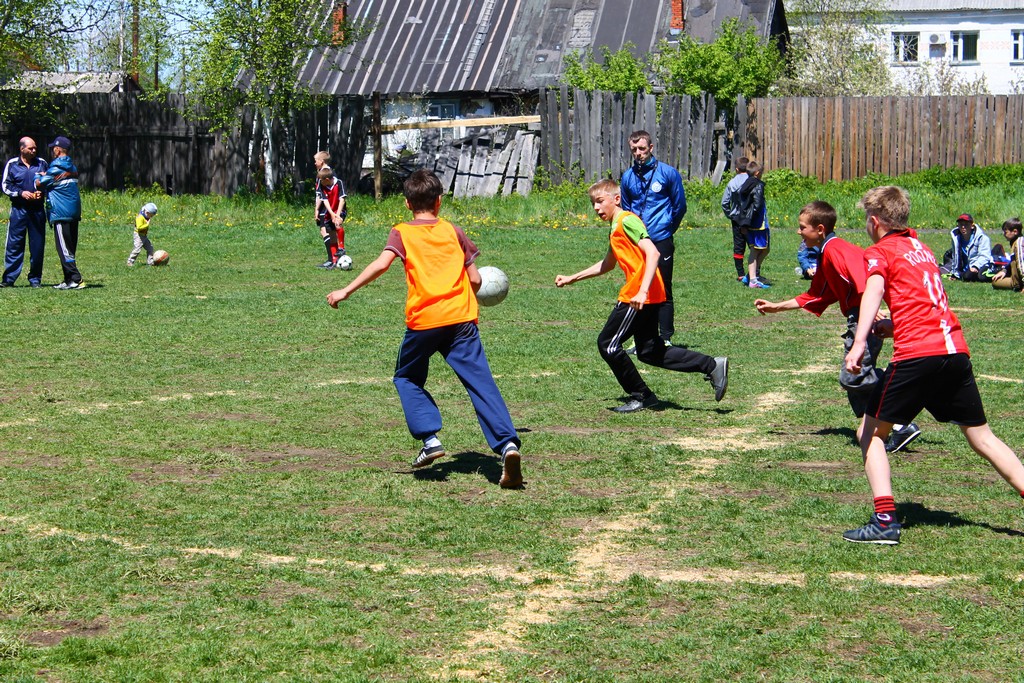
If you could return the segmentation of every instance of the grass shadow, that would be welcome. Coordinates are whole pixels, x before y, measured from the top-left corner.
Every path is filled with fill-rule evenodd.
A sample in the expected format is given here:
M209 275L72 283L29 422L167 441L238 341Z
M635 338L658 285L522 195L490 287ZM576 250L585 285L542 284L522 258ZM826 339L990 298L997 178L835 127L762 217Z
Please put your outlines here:
M981 522L974 522L955 513L943 510L933 510L919 503L897 503L897 516L901 521L904 528L916 526L929 526L950 527L971 526L983 528L998 533L1013 537L1024 537L1024 532L1006 527L997 527Z
M859 444L856 433L856 429L845 427L841 427L839 428L824 428L813 432L814 435L829 436L833 435L847 437L853 445L859 448Z
M446 482L452 473L468 474L482 474L487 481L495 485L499 483L502 472L501 459L495 455L470 451L453 454L449 457L435 461L431 466L423 469L411 470L416 480Z

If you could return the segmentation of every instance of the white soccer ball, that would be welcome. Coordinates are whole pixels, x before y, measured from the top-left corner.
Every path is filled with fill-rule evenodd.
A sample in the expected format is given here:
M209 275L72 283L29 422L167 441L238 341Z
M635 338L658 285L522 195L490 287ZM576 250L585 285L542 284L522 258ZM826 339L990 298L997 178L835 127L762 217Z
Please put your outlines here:
M509 288L509 280L506 274L497 267L485 266L478 269L482 281L480 287L476 294L479 303L484 306L494 306L502 302L508 294Z
M353 261L351 257L346 254L341 256L338 260L337 264L341 269L346 271L351 270L353 265Z
M156 250L153 254L152 260L154 266L160 266L165 265L169 263L169 255L167 251L163 250Z

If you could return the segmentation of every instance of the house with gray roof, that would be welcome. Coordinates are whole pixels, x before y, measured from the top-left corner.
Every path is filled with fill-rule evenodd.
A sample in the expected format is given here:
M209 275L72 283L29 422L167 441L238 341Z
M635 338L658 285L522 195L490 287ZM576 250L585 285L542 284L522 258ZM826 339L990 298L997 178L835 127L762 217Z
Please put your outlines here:
M638 54L650 52L663 40L671 41L684 31L700 40L711 40L722 21L735 16L766 37L787 34L782 0L513 0L447 0L443 2L400 3L386 0L351 0L346 4L347 20L372 29L367 37L341 50L330 50L313 54L300 75L316 91L335 95L381 93L391 98L403 95L427 96L438 105L432 113L443 118L468 114L490 114L496 104L536 92L541 87L559 85L566 55L591 48L598 54L604 45L614 52L631 43ZM477 97L477 111L464 111L465 97Z

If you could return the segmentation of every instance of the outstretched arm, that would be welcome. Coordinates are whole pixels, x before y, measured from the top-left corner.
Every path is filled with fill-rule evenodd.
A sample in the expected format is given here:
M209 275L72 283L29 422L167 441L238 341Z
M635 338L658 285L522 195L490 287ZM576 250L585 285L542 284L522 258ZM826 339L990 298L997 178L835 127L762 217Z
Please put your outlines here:
M557 287L562 287L576 282L585 279L598 276L608 272L615 267L615 260L610 248L604 259L581 271L569 276L561 275L556 276L555 283Z
M788 310L798 309L800 307L795 298L779 302L771 302L766 300L760 299L755 300L754 304L759 313L763 315L771 313L776 313Z
M335 309L338 303L345 300L354 292L374 280L387 271L397 256L395 252L386 249L372 262L366 266L358 276L344 288L330 292L327 296L327 303Z

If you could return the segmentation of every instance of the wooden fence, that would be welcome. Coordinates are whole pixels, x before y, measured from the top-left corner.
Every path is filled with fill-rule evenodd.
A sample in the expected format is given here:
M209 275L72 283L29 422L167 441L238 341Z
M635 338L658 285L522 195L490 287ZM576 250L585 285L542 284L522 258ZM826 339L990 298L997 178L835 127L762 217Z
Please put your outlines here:
M183 115L189 105L182 96L173 95L161 100L147 101L130 94L39 95L30 107L5 106L0 111L8 112L0 122L0 140L4 140L9 157L17 153L19 137L33 136L44 155L45 145L56 135L66 135L73 141L72 156L80 171L84 187L111 190L158 185L170 193L183 193L231 195L241 188L257 191L265 185L268 158L273 166L273 174L283 184L295 186L312 175L312 155L323 148L331 152L334 170L350 186L357 182L366 145L368 118L364 116L363 97L332 99L319 108L297 114L289 131L276 126L270 132L251 109L244 110L234 129L225 134L215 133Z
M768 169L787 168L822 181L852 179L875 173L893 176L938 166L944 168L1024 163L1024 95L983 96L795 98L762 98L740 107L734 155L755 158Z
M661 96L659 104L652 94L623 94L599 91L589 92L563 88L541 89L539 107L543 134L540 161L554 184L580 177L588 181L604 177L618 178L631 162L628 145L629 134L636 130L645 129L652 134L658 159L679 169L684 178L703 178L711 175L717 113L713 96Z

